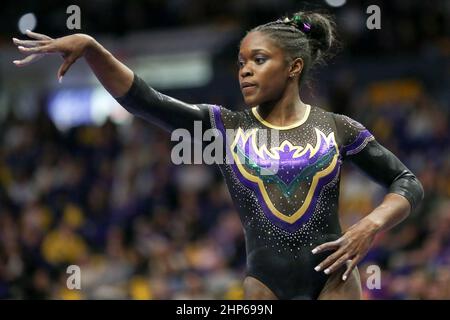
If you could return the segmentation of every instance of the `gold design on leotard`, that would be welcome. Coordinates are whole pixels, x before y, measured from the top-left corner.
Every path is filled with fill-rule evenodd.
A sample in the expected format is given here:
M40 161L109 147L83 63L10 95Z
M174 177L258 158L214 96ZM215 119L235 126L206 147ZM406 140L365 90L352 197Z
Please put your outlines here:
M311 107L310 105L306 104L306 110L304 116L297 122L288 126L278 126L274 125L263 119L260 115L257 110L257 107L252 108L251 110L256 119L266 126L274 129L281 130L286 130L294 128L299 126L303 124L308 118L310 113Z
M231 146L231 152L235 163L240 173L242 174L244 178L257 184L259 190L267 206L276 217L285 222L292 224L299 220L307 210L311 202L320 179L333 172L338 162L339 154L339 150L334 137L334 132L331 132L327 137L323 132L316 128L315 129L317 139L315 147L313 147L309 144L304 148L300 146L293 146L292 143L286 140L278 147L270 148L270 152L265 145L258 148L256 144L256 130L250 130L246 134L240 127ZM236 145L240 139L245 143L250 138L255 151L261 157L263 152L271 158L276 159L280 159L278 152L282 146L288 144L291 150L295 148L296 150L294 159L306 154L306 152L311 151L310 157L314 156L318 151L320 147L320 143L321 137L325 139L327 145L333 144L336 151L330 164L324 169L316 173L313 178L305 200L299 209L290 216L284 214L276 208L269 196L261 178L250 173L246 170L238 156L234 150Z

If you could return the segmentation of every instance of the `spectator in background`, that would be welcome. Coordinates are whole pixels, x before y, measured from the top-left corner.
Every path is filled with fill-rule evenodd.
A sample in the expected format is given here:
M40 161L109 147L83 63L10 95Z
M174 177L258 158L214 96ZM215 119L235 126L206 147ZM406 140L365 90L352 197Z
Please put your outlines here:
M300 82L313 65L323 61L334 40L334 28L331 18L318 13L300 12L294 15L253 28L241 42L239 57L239 78L245 102L253 109L238 113L212 105L190 105L160 94L145 84L142 80L91 37L79 34L56 39L28 31L29 36L37 40L14 40L20 51L30 55L14 64L21 66L32 62L41 55L49 53L61 53L65 59L57 74L60 80L77 58L84 57L103 86L129 111L150 121L156 119L168 129L183 128L193 131L194 121L202 121L205 127L218 129L225 138L225 129L270 129L283 137L283 145L271 145L270 151L278 149L278 158L271 156L269 160L256 152L248 155L246 136L237 134L232 146L224 146L226 153L230 152L238 163L221 167L229 185L231 195L239 211L246 233L248 273L244 285L246 298L315 299L345 298L356 299L361 298L359 277L355 267L367 253L376 234L397 224L422 200L423 192L420 182L393 154L381 146L361 124L345 116L330 113L302 102L299 95ZM389 187L389 193L375 210L352 226L342 235L337 212L339 168L344 159L350 159L376 180ZM196 194L184 193L181 197L181 208L188 213L179 216L193 221L198 210ZM103 186L94 184L90 196L90 207L99 219L104 220L97 213L104 212ZM188 294L204 298L202 286L196 273L187 273L184 278ZM209 262L222 259L217 250L208 250L210 243L205 242L197 254L206 256ZM272 172L269 180L260 173L267 169L267 162L277 162L280 173ZM158 252L163 255L169 246L166 242ZM195 223L187 222L188 228L196 228ZM250 161L241 162L242 156ZM328 255L327 250L336 250Z

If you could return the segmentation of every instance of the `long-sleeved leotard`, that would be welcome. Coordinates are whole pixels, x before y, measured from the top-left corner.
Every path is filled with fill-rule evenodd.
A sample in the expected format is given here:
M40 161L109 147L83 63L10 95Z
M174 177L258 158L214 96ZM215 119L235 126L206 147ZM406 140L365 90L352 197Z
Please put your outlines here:
M328 276L313 269L330 253L312 254L311 249L320 244L337 239L342 235L338 215L340 167L346 159L350 159L377 182L389 188L389 192L404 196L414 208L424 196L420 182L394 155L378 143L370 132L357 122L345 116L327 112L317 107L308 106L304 118L297 123L287 127L276 127L262 119L255 108L234 112L219 106L205 104L190 105L161 94L147 86L136 74L133 85L126 95L117 99L127 110L152 122L156 122L168 129L183 128L192 131L194 121L202 121L203 129L213 128L226 139L222 161L219 165L243 225L247 251L247 274L261 281L281 299L316 299L324 286Z

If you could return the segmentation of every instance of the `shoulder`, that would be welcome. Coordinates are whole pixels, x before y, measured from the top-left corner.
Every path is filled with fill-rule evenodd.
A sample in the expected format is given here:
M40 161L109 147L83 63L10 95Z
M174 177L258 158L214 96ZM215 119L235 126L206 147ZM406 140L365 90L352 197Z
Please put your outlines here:
M337 126L355 130L366 130L365 126L359 122L345 115L330 112Z
M321 107L313 105L309 105L309 117L311 120L315 120L321 122L325 121L330 122L334 122L334 113L328 111Z
M371 132L362 124L360 122L345 115L333 113L332 114L335 122L337 134L341 143L341 148L345 155L350 155L355 154L361 151L367 144L369 142L375 139Z
M231 128L237 126L243 118L249 116L247 110L241 111L234 111L219 105L207 105L210 113L211 120L215 128L216 127L220 127L222 126L226 128Z
M335 124L337 131L337 133L341 136L346 137L349 135L351 136L355 134L359 134L361 132L368 131L366 127L360 122L346 115L331 112L327 112L333 120Z
M232 118L240 118L248 116L249 113L248 110L239 111L235 111L227 108L220 105L210 104L203 104L203 106L206 106L210 111L213 115L219 115L223 118L227 117Z

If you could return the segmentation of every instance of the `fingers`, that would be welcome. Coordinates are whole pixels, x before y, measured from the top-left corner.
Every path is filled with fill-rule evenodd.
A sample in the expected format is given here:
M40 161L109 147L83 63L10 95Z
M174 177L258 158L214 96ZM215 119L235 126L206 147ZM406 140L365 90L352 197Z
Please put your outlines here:
M22 67L39 60L47 53L52 52L50 45L50 40L20 40L16 38L13 38L13 42L17 45L19 50L23 53L28 54L28 56L21 60L14 60L13 62L17 67Z
M324 260L314 268L317 271L325 270L323 271L327 274L330 274L332 271L329 267L334 264L337 260L341 259L344 254L344 250L342 248L330 255Z
M43 34L36 33L29 30L26 30L26 34L30 37L35 39L44 40L52 40L52 38Z
M19 67L22 67L39 60L45 55L42 54L32 54L21 60L17 60L13 61L14 64Z
M47 45L35 47L30 47L18 46L19 51L26 54L32 54L37 53L41 54L50 53L56 52L54 48L51 44L47 44Z
M355 259L350 260L350 263L347 264L347 268L345 272L342 277L342 280L345 281L346 281L350 274L359 262L360 258L361 257L357 256L353 258Z
M333 257L335 261L331 260L331 261L324 263L322 267L325 268L324 273L326 274L330 274L337 270L350 259L350 255L346 254L341 255L336 258L337 257Z
M60 83L62 81L62 77L66 74L67 71L70 67L75 61L76 60L72 59L66 58L63 63L60 67L58 71L57 76Z
M334 253L330 255L313 269L317 271L323 270L325 274L330 274L340 268L345 262L351 258L354 253L349 252L346 244L348 242L344 236L334 241L325 243L316 247L312 251L313 254L330 250L337 249Z
M340 238L336 240L331 242L328 242L318 246L311 251L313 252L311 253L316 254L320 252L336 249L342 245L343 240L344 239Z
M50 43L50 40L20 40L16 38L13 38L13 41L16 45L25 47L29 48L42 46Z

